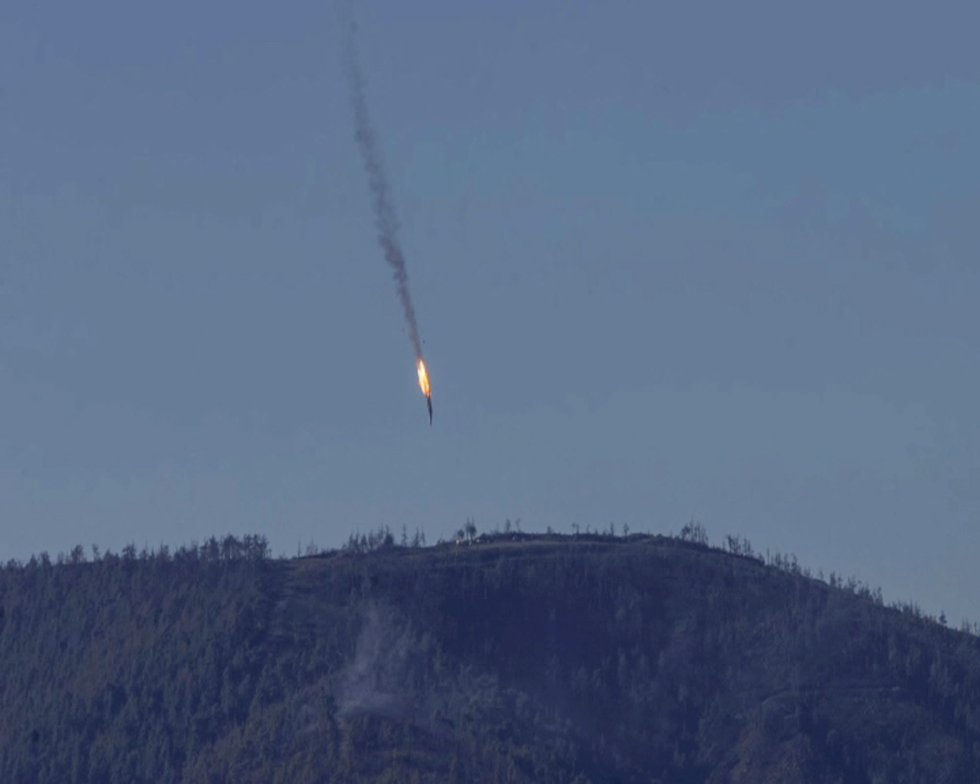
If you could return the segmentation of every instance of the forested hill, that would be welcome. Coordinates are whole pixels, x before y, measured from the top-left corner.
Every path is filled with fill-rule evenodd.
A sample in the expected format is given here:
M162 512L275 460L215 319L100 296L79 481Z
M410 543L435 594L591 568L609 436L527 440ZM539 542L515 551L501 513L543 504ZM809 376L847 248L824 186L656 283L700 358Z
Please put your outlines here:
M0 782L579 782L929 782L980 782L980 641L972 634L954 631L913 611L885 607L872 591L810 578L788 559L768 566L733 539L725 552L695 541L647 536L538 537L507 535L427 548L398 547L387 536L314 557L271 560L262 538L228 539L172 552L107 554L87 560L79 548L58 564L42 558L0 569Z

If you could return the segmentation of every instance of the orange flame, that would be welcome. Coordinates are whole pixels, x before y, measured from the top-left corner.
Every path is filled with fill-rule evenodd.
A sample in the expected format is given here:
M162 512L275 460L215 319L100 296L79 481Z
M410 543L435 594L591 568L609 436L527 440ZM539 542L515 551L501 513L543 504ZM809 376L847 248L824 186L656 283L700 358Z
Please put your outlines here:
M417 362L417 369L419 382L419 386L424 396L427 398L431 397L431 392L429 380L426 367L423 359L419 358Z

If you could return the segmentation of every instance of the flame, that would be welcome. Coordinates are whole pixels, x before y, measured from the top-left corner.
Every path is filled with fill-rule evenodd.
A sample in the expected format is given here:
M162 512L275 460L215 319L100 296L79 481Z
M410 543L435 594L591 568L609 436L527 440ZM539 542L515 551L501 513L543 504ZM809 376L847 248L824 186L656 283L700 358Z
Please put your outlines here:
M431 390L427 370L423 359L419 358L417 362L417 367L419 386L424 396L427 398L431 398Z

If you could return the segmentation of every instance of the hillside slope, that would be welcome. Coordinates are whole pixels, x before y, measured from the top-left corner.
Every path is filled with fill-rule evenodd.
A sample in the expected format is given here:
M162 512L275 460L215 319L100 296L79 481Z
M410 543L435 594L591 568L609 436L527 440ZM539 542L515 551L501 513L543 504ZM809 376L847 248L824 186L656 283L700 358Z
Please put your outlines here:
M57 566L44 559L0 569L0 777L1 781L472 782L980 782L980 641L840 588L748 558L665 537L507 537L470 545L413 549L388 546L365 554L341 552L290 560L268 559L262 539L231 540L169 553L109 555L88 564L78 554Z

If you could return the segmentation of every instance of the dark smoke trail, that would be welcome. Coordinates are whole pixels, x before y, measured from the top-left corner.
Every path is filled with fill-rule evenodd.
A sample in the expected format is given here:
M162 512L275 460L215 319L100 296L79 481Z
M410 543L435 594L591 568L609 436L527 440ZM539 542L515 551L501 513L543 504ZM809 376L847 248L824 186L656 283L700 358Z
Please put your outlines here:
M398 238L398 224L390 193L390 187L384 169L375 134L371 126L366 102L364 81L358 62L355 37L356 30L348 3L341 3L341 23L343 27L345 63L348 74L356 128L356 140L362 156L368 177L379 240L386 260L392 269L394 279L408 329L411 342L417 358L422 358L422 350L415 312L410 293L405 259Z

